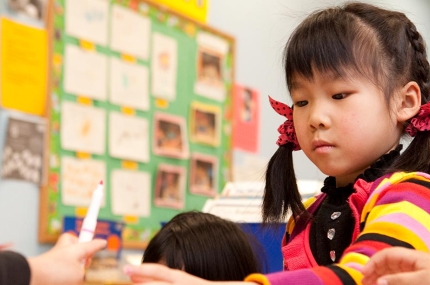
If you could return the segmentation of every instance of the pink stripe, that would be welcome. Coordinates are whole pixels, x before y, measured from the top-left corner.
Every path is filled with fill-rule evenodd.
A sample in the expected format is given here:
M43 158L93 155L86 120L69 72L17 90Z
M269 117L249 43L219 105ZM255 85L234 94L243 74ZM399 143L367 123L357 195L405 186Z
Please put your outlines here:
M347 262L349 263L341 264L347 267L352 268L360 272L362 271L363 265L362 265L358 263L352 262Z
M371 222L387 222L397 224L410 230L416 234L426 245L428 250L430 249L430 232L418 221L409 216L405 213L395 213L391 214L385 215ZM397 238L399 237L394 237Z
M89 230L89 229L84 228L80 230L82 231L80 232L84 231L82 232L87 232L94 233L94 231L93 230Z

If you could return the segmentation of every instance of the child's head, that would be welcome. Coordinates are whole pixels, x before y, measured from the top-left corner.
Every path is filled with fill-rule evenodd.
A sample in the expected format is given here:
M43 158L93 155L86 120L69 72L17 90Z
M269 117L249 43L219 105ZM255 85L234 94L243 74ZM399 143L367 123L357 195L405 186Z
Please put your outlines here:
M242 280L248 275L252 273L260 272L261 269L253 250L249 238L236 223L221 218L208 213L196 212L186 212L177 215L165 225L161 229L151 240L144 253L142 263L159 263L164 264L171 268L179 269L196 276L210 280Z
M335 7L316 12L307 17L292 34L285 49L285 68L287 85L293 100L293 121L298 143L308 157L323 173L335 177L340 186L350 183L361 173L382 155L396 147L410 119L418 113L420 105L430 101L430 87L429 68L424 41L411 21L402 13L382 9L368 4L358 3L350 3L340 7ZM287 143L280 147L270 161L266 175L266 190L263 205L263 217L265 221L278 220L283 218L290 209L295 216L304 210L297 187L292 162L292 152L294 145ZM395 169L430 171L430 147L428 131L417 135L408 149L395 163ZM425 157L418 161L412 150L419 151Z

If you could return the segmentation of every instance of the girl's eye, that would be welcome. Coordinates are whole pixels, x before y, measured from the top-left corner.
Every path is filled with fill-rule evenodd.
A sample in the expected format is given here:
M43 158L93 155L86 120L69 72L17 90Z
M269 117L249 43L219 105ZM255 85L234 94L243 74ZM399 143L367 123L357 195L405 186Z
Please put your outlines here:
M301 107L302 107L308 104L308 102L306 101L299 101L295 103L294 106Z
M340 94L336 94L331 97L336 100L340 100L346 98L347 94L343 93L338 93Z

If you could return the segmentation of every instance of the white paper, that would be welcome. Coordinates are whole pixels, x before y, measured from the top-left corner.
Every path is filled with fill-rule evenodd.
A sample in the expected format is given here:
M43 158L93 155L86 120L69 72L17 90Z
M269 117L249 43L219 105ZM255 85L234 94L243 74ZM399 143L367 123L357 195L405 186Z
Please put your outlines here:
M99 100L106 100L107 96L107 57L94 51L84 50L76 46L68 45L65 48L64 89L66 92Z
M118 5L113 5L111 12L111 27L110 46L112 49L129 55L136 56L144 60L148 60L149 56L149 49L150 21L149 19L135 12Z
M109 154L114 157L141 162L149 162L149 133L148 122L146 119L124 115L116 112L111 112L109 115Z
M151 199L150 201L151 181L149 173L145 172L118 170L114 170L111 175L112 179L112 195L111 199L112 205L112 212L116 215L126 215L144 217L148 217L150 214Z
M66 0L65 5L65 27L66 33L72 36L105 46L107 46L109 9L109 1L103 0Z
M153 33L152 60L151 66L152 70L152 92L154 96L173 101L176 96L177 59L177 44L176 40L172 38L159 33Z
M101 155L105 153L105 143L106 115L105 110L89 106L81 105L76 103L64 101L62 104L61 119L61 145L63 149L92 153Z
M106 179L106 164L102 161L87 159L80 159L64 156L61 159L61 192L62 202L64 205L79 206L88 206L91 200L92 194L101 180L106 184L105 177ZM105 205L106 194L101 205Z
M113 57L110 60L110 101L115 104L142 110L149 110L148 80L149 74L147 67L136 64L128 63Z

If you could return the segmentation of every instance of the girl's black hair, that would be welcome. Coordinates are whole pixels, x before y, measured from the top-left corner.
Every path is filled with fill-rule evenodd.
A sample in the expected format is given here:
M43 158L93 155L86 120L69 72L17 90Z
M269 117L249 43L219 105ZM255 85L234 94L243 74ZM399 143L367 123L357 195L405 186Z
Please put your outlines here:
M261 250L257 241L243 231L238 224L207 213L192 211L178 214L166 224L161 229L150 241L143 255L142 263L162 263L171 268L183 270L188 273L209 280L217 281L242 280L249 274L262 272L262 264L257 254L257 250Z
M403 13L387 10L368 4L353 2L342 6L325 9L314 13L307 17L295 30L286 45L284 56L284 62L287 86L290 91L296 76L312 79L315 72L348 78L356 74L364 76L382 89L388 106L397 89L412 81L416 81L421 90L421 104L427 103L430 99L430 75L425 43L415 26ZM291 147L281 146L271 159L266 172L266 184L263 205L263 222L282 222L290 209L294 218L305 212L298 190L292 162ZM430 132L419 132L405 151L393 164L388 171L398 170L430 172Z

